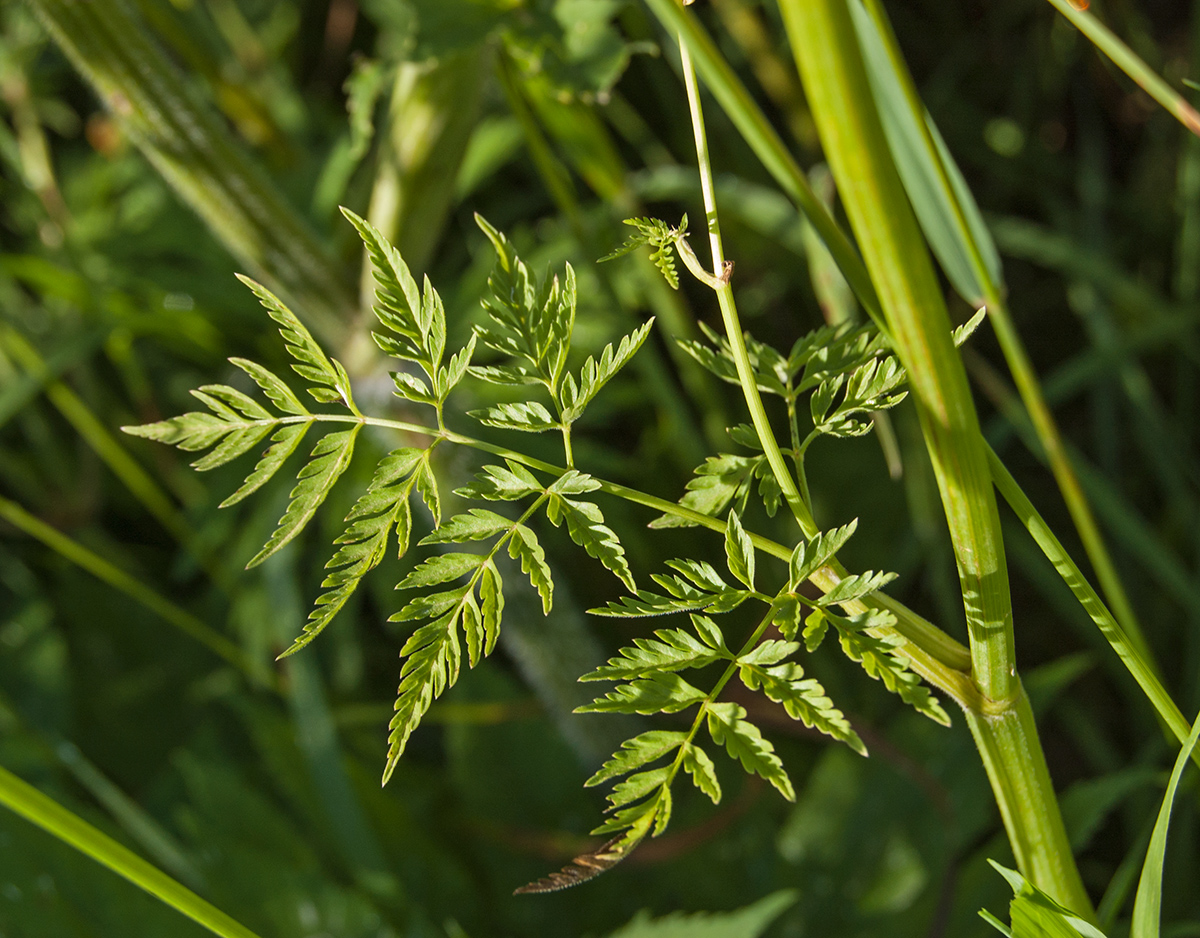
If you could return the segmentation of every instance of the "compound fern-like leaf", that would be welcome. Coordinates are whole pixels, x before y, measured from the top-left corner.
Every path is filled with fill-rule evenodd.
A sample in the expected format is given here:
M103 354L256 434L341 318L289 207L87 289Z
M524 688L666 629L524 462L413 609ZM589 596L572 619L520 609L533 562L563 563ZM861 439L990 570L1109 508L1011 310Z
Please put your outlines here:
M247 565L248 569L258 565L285 545L303 530L340 476L349 465L357 435L362 424L355 424L348 430L329 433L319 441L312 453L312 459L299 472L297 485L291 492L289 504L275 531L264 546Z

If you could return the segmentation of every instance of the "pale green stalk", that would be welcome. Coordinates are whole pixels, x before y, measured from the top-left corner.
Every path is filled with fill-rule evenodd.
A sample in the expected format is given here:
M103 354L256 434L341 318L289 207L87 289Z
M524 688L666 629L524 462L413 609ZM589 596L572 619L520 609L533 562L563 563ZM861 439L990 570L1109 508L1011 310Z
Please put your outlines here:
M804 172L745 86L719 52L714 42L696 18L682 8L678 0L646 0L647 6L669 32L686 44L700 76L753 151L782 189L802 211L826 245L864 308L881 329L886 329L874 287L857 251L812 189Z
M238 646L203 622L110 562L29 513L12 501L0 496L0 518L35 538L60 555L145 607L260 683L264 680L261 670L254 667Z
M971 638L975 677L982 693L994 701L1004 701L1015 694L1011 608L998 517L979 426L964 368L951 340L952 326L921 234L888 152L887 144L874 107L848 10L841 0L785 1L781 3L807 93L846 209L883 302L895 348L908 373L955 546Z
M686 41L681 33L680 51L692 118L702 190L713 260L713 274L702 278L716 293L746 402L756 431L776 480L805 537L812 538L819 530L788 469L767 417L748 356L729 278L732 268L724 257L715 202L714 187L699 92ZM897 631L911 644L905 653L914 655L914 669L963 705L968 706L978 697L969 681L962 680L962 672L970 665L955 642L924 620L899 614ZM845 568L834 558L814 574L811 581L825 591L832 589L846 574ZM863 611L871 605L896 611L897 604L881 594L866 602L848 607L852 614Z
M1048 0L1051 4L1147 93L1170 113L1193 134L1200 136L1200 114L1176 91L1161 78L1116 35L1085 8L1076 7L1070 0Z
M806 538L813 538L819 531L808 506L804 501L788 468L769 422L749 357L730 282L732 266L724 256L715 201L714 187L702 110L696 78L687 42L680 34L679 46L693 129L713 267L712 280L707 281L716 292L726 332L751 419L769 464L785 500Z
M877 29L916 126L921 132L928 162L934 172L980 295L966 299L985 305L1008 366L1049 462L1050 467L1100 584L1132 640L1138 644L1143 655L1153 663L1142 630L1066 451L1060 431L1047 404L1035 371L1003 298L1003 287L993 276L931 132L926 112L900 50L889 20L880 0L864 0L864 4Z
M256 934L79 817L5 769L0 766L0 803L53 836L112 870L138 887L223 938L259 938Z
M779 0L807 96L848 215L880 298L895 350L905 366L938 483L956 555L967 618L975 682L984 701L967 713L1018 863L1031 881L1079 914L1091 915L1091 904L1075 866L1028 703L1016 674L1011 604L997 509L984 444L962 362L950 338L951 325L923 238L895 168L874 102L846 0Z

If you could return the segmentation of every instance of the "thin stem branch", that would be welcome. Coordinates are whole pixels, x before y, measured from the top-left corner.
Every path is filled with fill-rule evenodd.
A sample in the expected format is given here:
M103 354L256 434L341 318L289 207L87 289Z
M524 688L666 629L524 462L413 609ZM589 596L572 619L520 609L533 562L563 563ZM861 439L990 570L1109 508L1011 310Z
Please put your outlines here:
M751 418L767 459L785 500L806 538L813 538L819 531L785 461L768 419L745 344L743 332L728 277L727 264L723 250L715 199L715 190L697 81L686 40L680 33L679 44L684 78L694 135L701 186L713 263L713 275L720 282L714 289L717 295L727 336Z

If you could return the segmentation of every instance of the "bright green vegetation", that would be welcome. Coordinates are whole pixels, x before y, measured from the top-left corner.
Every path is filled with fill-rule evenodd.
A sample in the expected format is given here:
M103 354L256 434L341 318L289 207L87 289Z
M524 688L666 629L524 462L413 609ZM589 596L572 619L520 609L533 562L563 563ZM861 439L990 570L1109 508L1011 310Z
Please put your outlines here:
M1200 933L1196 825L1200 476L1194 471L1200 228L1200 122L1184 95L1186 18L1050 4L970 16L859 0L713 0L710 8L577 0L405 0L391 4L30 0L0 12L4 210L0 239L0 433L0 935L365 935L1032 935L1151 938Z

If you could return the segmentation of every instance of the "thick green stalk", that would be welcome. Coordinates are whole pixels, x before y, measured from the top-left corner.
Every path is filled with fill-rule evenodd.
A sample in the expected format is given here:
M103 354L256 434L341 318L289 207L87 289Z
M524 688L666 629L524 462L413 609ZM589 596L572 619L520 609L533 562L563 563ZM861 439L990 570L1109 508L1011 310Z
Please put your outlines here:
M156 898L223 938L259 938L254 933L90 824L0 766L0 803L65 843L107 867Z
M878 290L899 357L907 369L954 542L970 633L976 681L984 695L998 702L1015 694L1011 608L997 509L981 435L964 368L951 339L951 324L922 235L893 164L873 102L849 12L843 0L783 1L782 6L805 87L849 217Z
M1026 877L1081 917L1094 917L1092 907L1077 870L1053 789L1028 697L1019 684L1015 699L996 711L964 711L994 793L1015 859Z
M880 0L866 0L865 6L875 25L917 127L921 130L929 163L935 173L969 267L973 273L978 295L966 299L985 305L1005 359L1046 455L1051 469L1101 586L1126 630L1145 656L1152 660L1139 623L1067 453L1060 431L1047 403L1031 361L1003 298L1003 287L992 274L933 136L926 113Z
M302 217L286 202L272 181L230 135L218 117L192 93L180 71L163 55L143 26L120 0L29 0L62 50L90 83L126 133L177 194L199 214L216 237L249 272L294 302L301 315L328 343L338 348L345 339L345 323L358 309L338 271Z
M907 370L942 499L956 555L967 618L975 682L985 702L976 712L967 711L1013 848L1023 871L1040 887L1081 914L1091 914L1091 904L1074 864L1042 751L1016 674L1011 604L997 508L984 444L962 362L950 338L951 324L923 238L893 163L873 98L846 0L779 0L812 111L849 218L878 292L896 351Z

